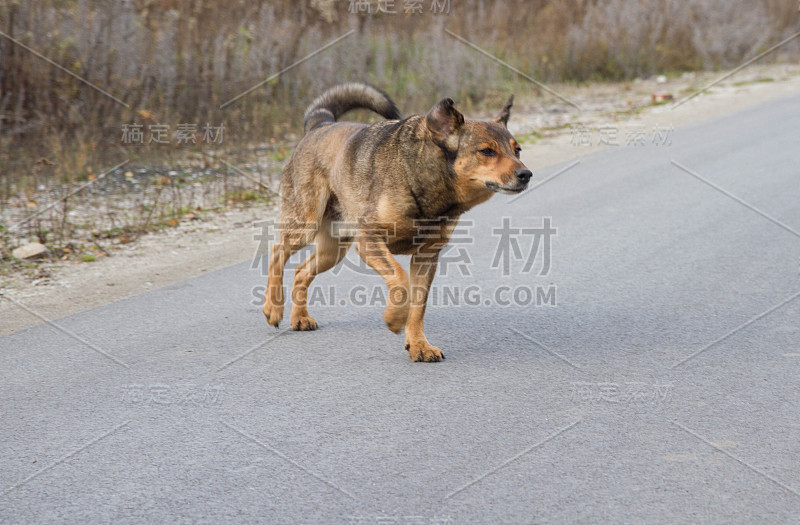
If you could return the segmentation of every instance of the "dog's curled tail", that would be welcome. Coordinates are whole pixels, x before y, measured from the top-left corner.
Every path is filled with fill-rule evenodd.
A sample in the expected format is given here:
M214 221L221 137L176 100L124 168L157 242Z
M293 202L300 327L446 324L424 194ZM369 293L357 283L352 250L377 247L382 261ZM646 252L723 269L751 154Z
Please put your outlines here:
M401 115L397 107L387 94L375 87L361 83L346 83L331 88L315 99L307 109L304 118L304 132L307 133L321 124L334 122L342 115L351 109L362 108L371 110L387 119L400 119Z

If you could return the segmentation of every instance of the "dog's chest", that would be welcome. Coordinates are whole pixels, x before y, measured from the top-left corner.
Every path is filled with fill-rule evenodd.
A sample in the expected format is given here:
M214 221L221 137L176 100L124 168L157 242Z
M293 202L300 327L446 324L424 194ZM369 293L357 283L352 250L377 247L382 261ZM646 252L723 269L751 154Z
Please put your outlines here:
M389 228L389 234L387 240L387 245L393 254L407 254L419 252L429 252L432 247L437 251L446 245L458 220L458 217L439 217L426 219L412 218L406 218L397 222Z

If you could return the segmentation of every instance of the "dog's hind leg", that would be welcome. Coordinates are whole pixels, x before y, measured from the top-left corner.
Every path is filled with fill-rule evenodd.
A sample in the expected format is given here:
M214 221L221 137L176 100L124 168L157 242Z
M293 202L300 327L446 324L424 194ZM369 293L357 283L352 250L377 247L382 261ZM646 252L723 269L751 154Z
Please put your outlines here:
M315 250L313 254L296 268L292 293L292 310L290 320L292 329L298 331L316 330L317 322L309 315L307 308L307 295L309 287L316 276L332 268L343 259L353 239L342 239L332 236L329 222L324 222L317 233L315 240Z
M317 232L315 227L308 225L300 225L290 226L286 225L281 232L280 241L272 247L269 265L268 280L263 308L266 320L270 325L278 327L283 317L284 307L283 274L286 262L295 253L312 242Z
M384 315L384 319L389 329L395 333L399 333L405 324L409 311L409 279L406 272L399 263L395 260L381 235L363 229L359 234L356 244L357 251L362 259L385 280L388 288L388 300Z

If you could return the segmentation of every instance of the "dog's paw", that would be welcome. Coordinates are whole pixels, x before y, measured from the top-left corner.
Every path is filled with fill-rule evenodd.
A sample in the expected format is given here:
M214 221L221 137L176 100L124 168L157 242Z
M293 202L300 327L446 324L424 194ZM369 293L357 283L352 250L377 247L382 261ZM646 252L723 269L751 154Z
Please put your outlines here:
M291 322L292 330L297 331L307 331L316 330L318 326L317 322L313 318L309 316L301 316L299 317L292 317Z
M277 328L282 320L284 311L284 306L276 306L266 303L264 304L263 310L267 323Z
M445 357L441 350L425 341L416 343L410 342L406 342L405 348L414 362L439 362L445 359Z
M390 295L391 302L386 308L383 316L387 326L393 333L398 333L403 329L408 317L410 309L410 305L408 299L407 294L403 289L398 292L395 292L394 295Z
M408 306L404 307L390 307L392 306L386 308L384 315L384 319L388 329L395 333L399 333L402 331L407 319L409 311Z

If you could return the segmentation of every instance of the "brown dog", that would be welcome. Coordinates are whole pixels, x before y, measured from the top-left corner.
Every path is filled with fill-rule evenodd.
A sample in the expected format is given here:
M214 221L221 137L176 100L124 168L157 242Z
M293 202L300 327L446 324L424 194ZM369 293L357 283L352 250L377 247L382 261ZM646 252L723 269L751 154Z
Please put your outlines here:
M384 318L389 329L397 333L405 326L405 347L414 361L435 362L445 358L440 349L430 344L425 336L423 319L429 289L434 277L440 249L446 245L461 213L489 199L495 193L518 193L525 190L533 174L519 161L520 147L506 128L514 96L492 122L465 120L450 98L441 99L426 115L414 115L401 120L398 109L385 93L369 85L350 83L331 88L312 103L306 111L304 125L306 133L284 168L281 186L281 236L271 251L268 282L263 310L268 323L277 327L282 319L284 306L283 279L284 265L293 253L314 241L315 252L296 268L290 321L293 330L314 330L318 326L306 309L307 290L315 276L337 265L355 240L357 251L367 264L385 279L389 293ZM335 120L353 108L368 108L389 120L370 125ZM391 254L411 254L410 277Z

